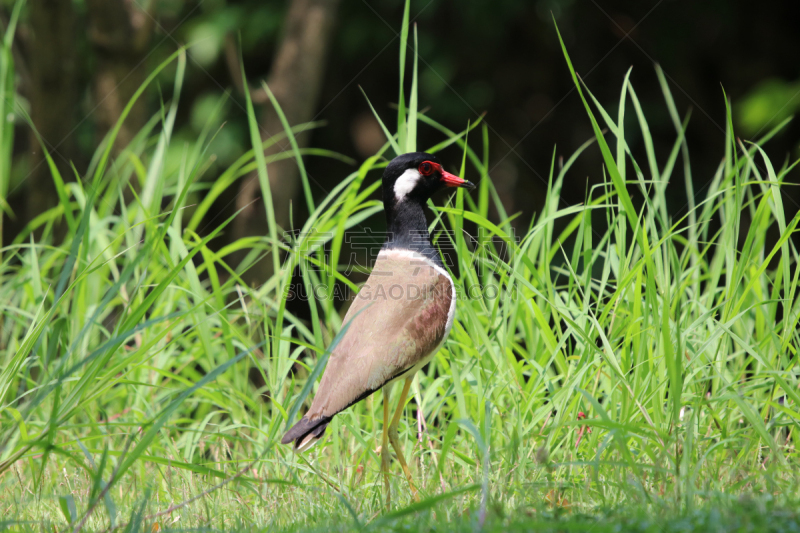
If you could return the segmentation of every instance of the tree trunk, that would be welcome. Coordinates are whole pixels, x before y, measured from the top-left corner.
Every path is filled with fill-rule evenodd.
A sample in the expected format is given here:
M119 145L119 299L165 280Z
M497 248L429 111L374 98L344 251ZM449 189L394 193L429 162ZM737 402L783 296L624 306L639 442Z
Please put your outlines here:
M73 178L73 172L69 163L75 154L73 131L76 123L75 113L78 106L77 73L75 53L75 17L72 6L72 0L30 0L30 24L32 35L29 58L30 72L30 84L29 91L32 120L65 181ZM54 183L40 144L35 135L30 133L31 170L27 182L27 221L57 204L57 196Z
M340 0L291 0L284 26L284 33L276 53L267 83L292 126L314 119L322 86L327 48L331 40L334 26L334 17ZM261 193L257 176L253 174L242 179L237 198L237 209L244 208L234 222L234 238L269 234L263 201L255 201ZM268 164L269 179L277 224L283 229L289 229L290 203L298 197L301 187L298 171L294 159ZM271 103L266 103L260 118L261 133L264 139L283 131L283 127ZM264 258L246 273L245 278L249 283L263 283L272 273L272 259ZM266 151L267 155L291 148L287 141L281 141ZM301 147L307 146L309 134L299 134L297 140Z
M96 106L94 113L98 139L102 139L113 127L133 95L146 78L145 53L152 33L153 17L141 9L131 0L87 0L89 27L89 37L96 54L97 62L92 83L93 100ZM123 124L115 142L115 149L117 153L128 145L147 120L145 101L140 98L134 106Z

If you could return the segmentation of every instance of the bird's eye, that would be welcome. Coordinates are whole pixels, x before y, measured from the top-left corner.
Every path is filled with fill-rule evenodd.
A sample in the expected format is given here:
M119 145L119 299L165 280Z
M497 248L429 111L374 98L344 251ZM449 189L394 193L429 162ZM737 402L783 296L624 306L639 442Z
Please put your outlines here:
M434 169L433 165L429 162L425 162L421 163L419 167L419 171L422 175L426 176L431 175Z

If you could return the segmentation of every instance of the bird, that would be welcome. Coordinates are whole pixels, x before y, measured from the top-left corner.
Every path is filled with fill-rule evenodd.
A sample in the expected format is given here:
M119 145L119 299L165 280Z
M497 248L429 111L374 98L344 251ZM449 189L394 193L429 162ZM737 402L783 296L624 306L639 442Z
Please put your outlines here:
M475 188L474 184L446 171L437 157L424 151L400 154L389 162L382 176L382 193L387 226L387 237L379 252L370 275L346 313L343 323L348 328L331 353L316 394L309 409L302 418L287 431L281 441L284 445L293 443L295 452L306 451L321 439L333 416L381 389L383 393L383 422L381 460L387 509L391 501L389 444L394 449L415 500L420 499L399 442L397 428L414 375L429 362L444 343L453 325L457 298L456 287L429 235L424 206L434 194L447 188ZM394 414L390 416L390 397L393 384L402 380L403 385Z

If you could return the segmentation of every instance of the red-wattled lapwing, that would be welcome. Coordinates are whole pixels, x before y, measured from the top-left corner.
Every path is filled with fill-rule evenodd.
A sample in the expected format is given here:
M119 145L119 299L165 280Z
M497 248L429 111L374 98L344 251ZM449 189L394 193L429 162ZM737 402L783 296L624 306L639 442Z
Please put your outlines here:
M475 187L472 183L445 171L436 157L427 153L417 152L399 155L384 170L382 188L389 236L379 253L371 274L347 312L343 323L352 322L331 355L310 410L283 436L282 443L294 442L295 450L302 453L322 437L333 416L380 389L384 391L383 412L384 416L381 455L388 506L390 502L389 473L389 443L394 449L416 500L418 495L398 439L397 427L414 374L432 358L449 334L454 318L456 302L455 286L430 240L423 206L434 193L446 187ZM390 419L389 402L391 385L400 378L405 380L394 415Z

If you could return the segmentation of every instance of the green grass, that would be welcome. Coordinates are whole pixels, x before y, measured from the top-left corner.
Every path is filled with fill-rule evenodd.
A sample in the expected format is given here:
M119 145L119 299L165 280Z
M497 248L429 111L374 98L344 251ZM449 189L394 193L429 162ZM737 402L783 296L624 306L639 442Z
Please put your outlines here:
M9 206L6 201L11 179L11 155L13 151L13 118L15 114L15 77L14 62L11 47L14 37L17 23L23 3L17 1L12 12L8 26L2 29L2 43L0 43L0 251L3 246L3 221L4 217L12 214ZM0 252L0 261L2 261L2 256Z
M657 157L640 103L626 76L615 114L603 108L576 76L564 53L596 136L559 166L554 155L545 207L516 234L490 181L486 126L477 122L457 134L418 110L416 55L407 106L402 89L396 127L382 123L389 139L381 153L363 162L321 201L304 189L311 215L292 241L284 238L271 217L271 234L214 247L232 219L200 227L215 198L238 177L257 170L268 214L271 206L266 161L262 150L249 151L219 176L207 176L211 127L191 145L170 145L186 58L180 50L154 71L142 90L174 62L176 92L127 149L112 162L113 130L80 180L69 182L53 174L61 202L2 248L0 271L0 501L0 524L24 530L103 530L120 525L136 532L144 527L293 530L361 529L438 530L512 529L674 531L796 529L798 495L798 321L800 314L797 251L792 238L800 218L787 214L780 191L794 165L774 166L762 147L785 123L751 145L735 139L729 113L725 152L708 188L693 192L685 129L660 70L656 70L676 133L670 155ZM383 214L376 197L382 167L392 154L418 148L436 152L454 144L463 152L461 175L479 184L472 196L460 192L435 210L432 229L441 248L449 250L460 293L456 321L446 345L415 381L400 431L424 501L413 505L399 466L393 472L394 512L384 513L379 472L380 394L336 416L322 445L302 457L277 443L289 419L301 412L316 383L308 381L342 326L342 304L333 298L335 282L357 289L346 274L346 236ZM604 161L603 184L588 190L585 204L568 207L559 197L572 162L586 150L600 150ZM286 307L292 271L299 266L307 290L326 286L328 294L310 301L311 322L298 319ZM240 274L265 253L279 265L274 276L259 287L247 287ZM418 127L441 131L442 142L434 147L415 146ZM667 205L667 191L685 186L690 201L683 211ZM337 156L320 149L302 151L294 147L276 157ZM254 147L262 144L252 103L246 102ZM253 368L267 385L257 391L247 377ZM638 162L624 139L641 138ZM636 132L625 131L625 113L636 115ZM66 226L64 241L53 240L55 224ZM294 139L288 124L283 135L263 144ZM240 265L230 261L240 249L250 252ZM0 157L10 161L9 142ZM501 218L489 221L490 206ZM401 42L409 42L406 22Z

